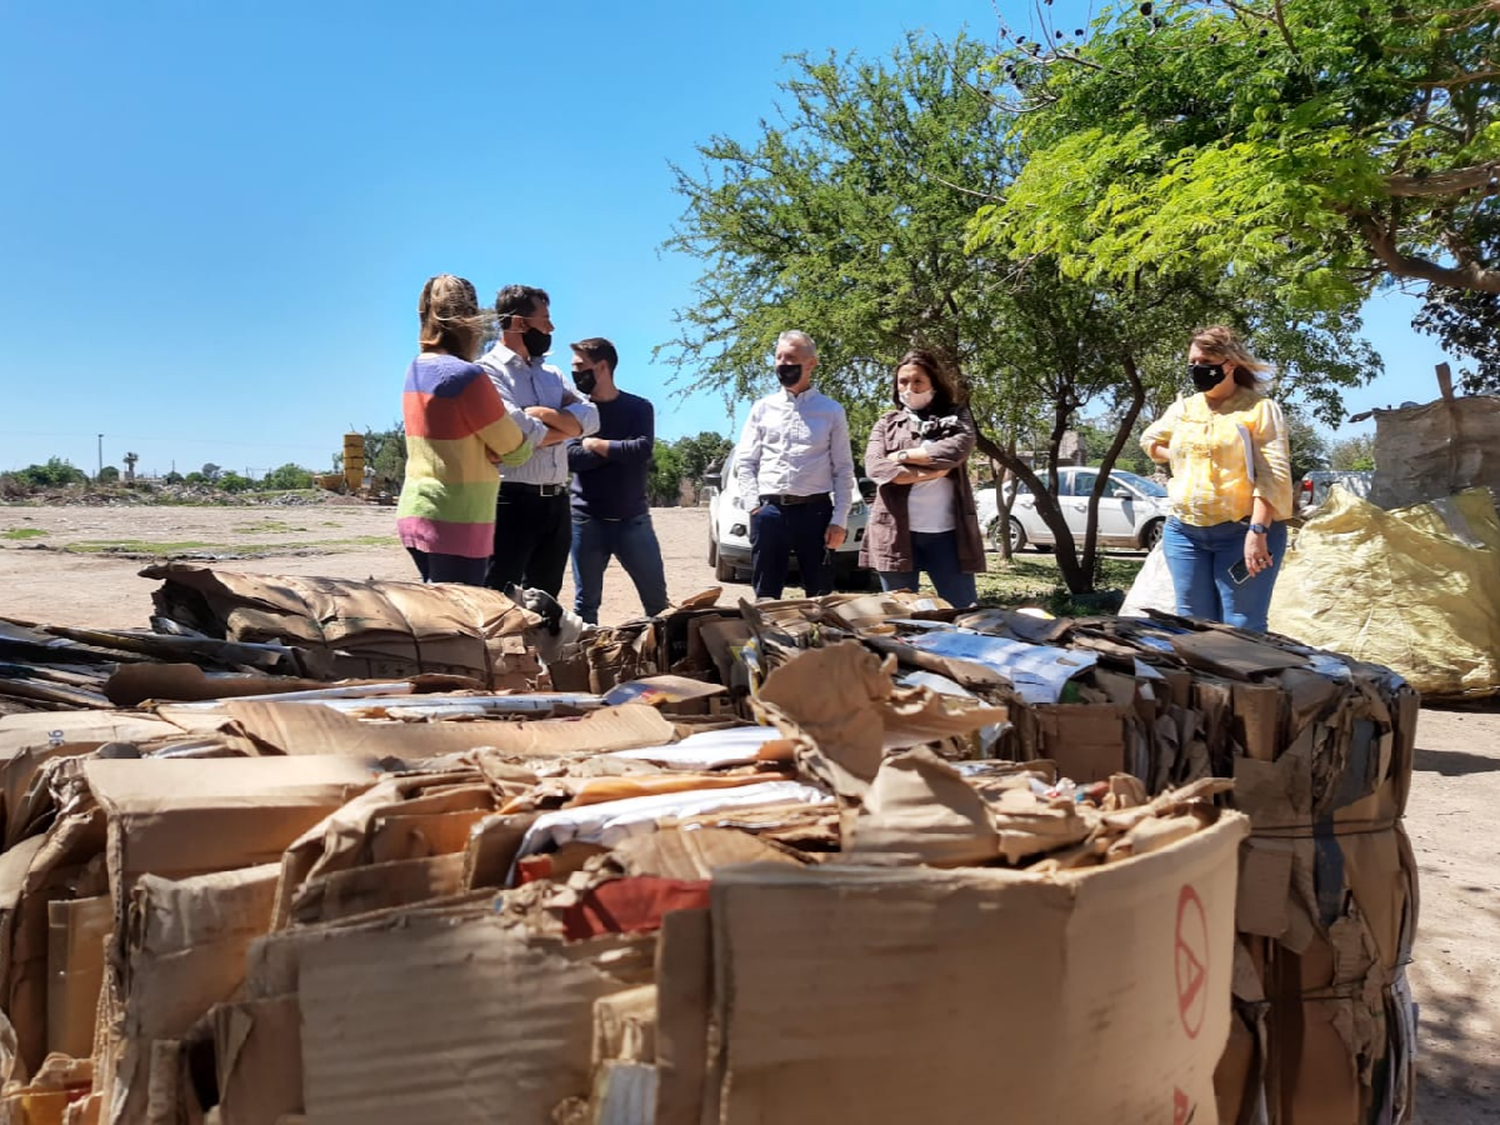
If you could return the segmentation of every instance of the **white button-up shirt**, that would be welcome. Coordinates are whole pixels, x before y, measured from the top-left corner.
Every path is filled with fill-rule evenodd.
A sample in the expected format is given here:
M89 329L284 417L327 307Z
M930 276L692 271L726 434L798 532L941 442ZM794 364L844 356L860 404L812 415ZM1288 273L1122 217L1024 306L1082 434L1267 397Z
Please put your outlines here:
M752 407L738 445L737 466L741 493L751 507L759 495L786 494L814 496L833 493L832 525L845 526L857 485L845 410L835 401L811 388L795 395L783 389L757 401Z
M540 485L566 485L571 481L566 441L542 448L548 428L544 423L524 413L526 407L543 406L569 413L580 421L583 436L595 435L599 428L599 410L580 393L559 369L536 358L529 361L498 342L478 361L497 389L508 411L534 447L533 455L521 466L503 468L501 474L503 481Z

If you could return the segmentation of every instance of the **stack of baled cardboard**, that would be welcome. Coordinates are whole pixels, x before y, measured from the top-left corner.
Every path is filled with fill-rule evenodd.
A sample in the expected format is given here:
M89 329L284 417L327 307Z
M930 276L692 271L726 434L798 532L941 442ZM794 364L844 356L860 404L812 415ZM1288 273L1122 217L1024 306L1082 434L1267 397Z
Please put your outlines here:
M5 849L0 855L0 995L13 1037L0 1034L7 1120L26 1123L569 1122L970 1122L992 1116L1133 1122L1213 1119L1215 1066L1229 1031L1237 852L1248 822L1217 804L1225 784L1212 779L1154 798L1128 776L1074 789L1049 767L973 759L974 732L1004 721L1003 709L894 682L894 663L848 640L790 656L760 685L757 726L726 717L670 717L640 702L578 709L575 696L526 719L434 719L407 696L364 698L344 712L307 700L154 706L149 712L91 712L54 737L30 723L0 718Z

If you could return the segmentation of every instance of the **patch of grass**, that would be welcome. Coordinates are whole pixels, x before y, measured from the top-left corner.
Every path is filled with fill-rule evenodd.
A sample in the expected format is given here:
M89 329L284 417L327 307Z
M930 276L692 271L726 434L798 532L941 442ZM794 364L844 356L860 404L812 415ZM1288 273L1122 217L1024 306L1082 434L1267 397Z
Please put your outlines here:
M1058 616L1090 615L1110 612L1119 604L1109 605L1111 599L1091 597L1075 598L1067 590L1053 556L1023 552L1016 555L1008 565L991 556L988 573L977 576L978 592L982 603L1006 606L1032 605L1041 607ZM1101 595L1108 591L1119 591L1121 599L1144 563L1145 556L1103 555L1100 559L1100 573L1096 588Z
M320 526L337 528L342 526L338 521L325 521L327 520L321 522Z
M49 533L45 529L34 528L12 528L0 533L0 539L15 541L26 540L45 536Z
M67 544L62 549L68 552L86 554L125 554L155 556L169 556L192 552L260 556L288 554L311 551L333 552L368 547L392 547L400 545L397 537L369 535L350 538L280 542L223 542L189 541L156 542L136 539L86 540Z
M228 549L227 545L200 541L154 542L142 540L83 540L67 544L62 549L67 552L88 554L109 553L131 553L165 555L194 551Z
M301 532L309 530L308 528L293 526L277 519L264 519L256 522L236 526L231 529L237 534L255 534Z

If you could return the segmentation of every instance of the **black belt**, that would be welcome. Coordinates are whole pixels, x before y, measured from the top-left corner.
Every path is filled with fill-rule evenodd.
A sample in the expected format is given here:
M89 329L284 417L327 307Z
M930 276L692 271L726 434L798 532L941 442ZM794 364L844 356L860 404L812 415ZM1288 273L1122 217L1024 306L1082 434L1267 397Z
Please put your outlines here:
M758 499L762 505L772 504L780 507L802 505L828 500L827 496L823 494L806 495L786 494L761 494Z
M534 484L523 482L501 481L500 491L542 497L567 496L569 489L568 484Z

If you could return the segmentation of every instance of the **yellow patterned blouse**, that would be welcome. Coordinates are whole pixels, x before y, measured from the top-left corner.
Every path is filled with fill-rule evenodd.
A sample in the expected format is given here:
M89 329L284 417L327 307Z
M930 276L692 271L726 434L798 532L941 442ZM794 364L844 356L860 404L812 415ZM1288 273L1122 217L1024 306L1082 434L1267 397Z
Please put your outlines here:
M1162 418L1147 428L1140 442L1147 453L1158 442L1168 447L1171 476L1168 487L1172 510L1182 522L1195 526L1209 526L1251 517L1254 498L1260 497L1269 504L1277 521L1292 515L1292 489L1287 428L1280 406L1252 389L1242 387L1217 407L1212 407L1201 393L1173 403Z

